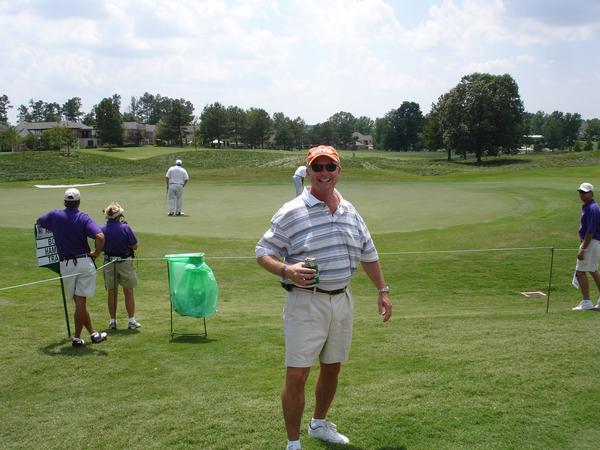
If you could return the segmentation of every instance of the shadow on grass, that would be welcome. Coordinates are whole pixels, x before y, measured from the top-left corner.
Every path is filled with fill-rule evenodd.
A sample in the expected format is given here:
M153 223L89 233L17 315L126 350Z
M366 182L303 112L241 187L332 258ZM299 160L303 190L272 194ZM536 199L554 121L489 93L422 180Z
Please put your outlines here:
M94 355L95 356L107 356L108 354L106 351L93 344L88 340L85 345L81 347L72 347L70 338L66 338L58 342L53 343L39 349L40 352L50 356L61 356L78 357Z
M476 161L465 161L461 160L451 161L458 165L470 166L483 167L494 167L511 166L527 164L531 162L530 160L526 159L507 158L505 159L495 159L483 160L479 163Z
M320 442L321 447L328 450L366 450L361 447L350 445L333 444L324 442ZM383 447L378 447L373 450L407 450L407 446L387 446Z
M188 343L203 344L207 344L218 341L215 339L211 339L207 337L209 336L190 334L174 334L171 338L171 343Z

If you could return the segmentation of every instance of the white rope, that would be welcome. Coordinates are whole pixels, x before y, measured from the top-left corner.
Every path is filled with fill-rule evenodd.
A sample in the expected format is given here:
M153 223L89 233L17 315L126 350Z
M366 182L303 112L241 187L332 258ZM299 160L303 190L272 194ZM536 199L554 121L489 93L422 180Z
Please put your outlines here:
M462 253L485 252L519 251L540 250L569 251L576 251L576 249L559 248L549 247L514 247L512 248L497 248L475 249L468 249L420 251L392 252L379 253L379 255L384 256L412 255L417 254L439 254ZM62 276L32 282L23 284L0 288L0 292L4 291L48 282L78 275L73 273L72 275ZM215 260L240 260L255 259L255 255L249 256L205 256L206 259ZM166 257L140 258L135 257L134 261L163 261L168 259ZM114 260L95 269L100 270L106 266L118 261Z
M14 289L18 288L23 287L49 282L76 276L82 272L78 273L62 276L41 280L23 284L0 288L0 292L2 291ZM96 268L96 271L101 269L108 265L113 263L113 261Z

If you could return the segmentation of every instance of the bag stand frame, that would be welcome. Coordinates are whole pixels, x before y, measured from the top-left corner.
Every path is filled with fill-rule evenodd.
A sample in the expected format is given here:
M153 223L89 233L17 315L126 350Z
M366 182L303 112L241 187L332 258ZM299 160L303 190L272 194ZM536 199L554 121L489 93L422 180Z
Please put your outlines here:
M172 300L170 285L171 287L170 273L169 266L169 262L167 259L167 269L169 292L170 314L170 333L171 341L177 336L182 336L201 337L206 338L207 336L206 318L202 316L204 331L203 333L178 333L174 331L173 310L173 298Z

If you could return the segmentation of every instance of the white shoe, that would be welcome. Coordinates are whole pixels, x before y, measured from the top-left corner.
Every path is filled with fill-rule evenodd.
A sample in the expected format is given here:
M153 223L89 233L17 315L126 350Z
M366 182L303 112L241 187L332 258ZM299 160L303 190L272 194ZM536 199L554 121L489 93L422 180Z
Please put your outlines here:
M308 436L327 442L337 444L349 444L349 439L345 436L338 432L335 424L328 421L324 421L324 425L313 428L311 424L309 424L308 429Z
M116 320L110 320L109 323L108 328L112 330L116 330L117 329L117 325Z
M594 306L590 300L582 300L578 305L572 308L573 311L579 311L590 310L595 307Z
M104 341L108 338L108 336L106 332L95 332L90 336L93 344L97 344Z
M128 325L128 329L133 330L141 327L141 324L134 319L135 320L129 320Z

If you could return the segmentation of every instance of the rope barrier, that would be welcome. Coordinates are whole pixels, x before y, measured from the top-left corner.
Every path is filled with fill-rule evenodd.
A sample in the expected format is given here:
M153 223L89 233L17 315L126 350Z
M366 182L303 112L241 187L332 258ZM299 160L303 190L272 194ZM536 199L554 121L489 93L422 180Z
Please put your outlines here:
M497 248L475 249L467 249L420 251L390 252L380 252L378 255L385 256L413 255L418 254L439 254L462 253L487 252L498 251L496 252L509 251L549 250L558 251L576 251L576 249L545 247L514 247L510 248ZM79 275L77 274L71 274L71 275L55 277L17 285L0 288L0 292L8 290L30 286L58 280ZM249 256L209 256L205 255L205 259L216 260L240 260L255 259L255 255ZM166 257L144 258L137 258L136 256L135 261L165 261ZM96 271L116 262L116 259L96 268Z

